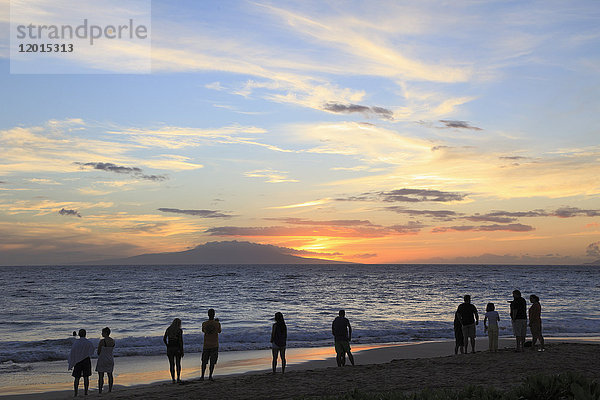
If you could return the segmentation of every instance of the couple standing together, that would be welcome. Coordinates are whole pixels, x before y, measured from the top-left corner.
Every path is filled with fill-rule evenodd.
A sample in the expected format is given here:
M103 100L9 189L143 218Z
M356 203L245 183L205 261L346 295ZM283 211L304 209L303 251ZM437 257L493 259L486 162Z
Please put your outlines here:
M68 369L73 370L72 375L74 378L74 396L78 396L79 381L83 377L84 383L84 394L88 396L89 384L89 377L92 373L91 368L91 356L97 351L98 359L96 365L96 370L99 376L98 383L98 392L101 394L103 390L104 380L104 373L107 374L108 380L109 392L112 392L113 384L113 374L114 364L113 351L115 346L115 342L110 336L111 330L107 327L102 329L102 338L99 342L96 350L94 346L86 337L87 333L85 329L80 329L78 333L79 339L74 341L68 358ZM73 336L77 336L77 332L73 332Z
M218 357L218 334L221 333L221 326L218 318L215 318L215 309L208 309L208 319L202 323L202 331L204 334L204 338L202 354L202 365L201 380L204 380L206 367L210 362L209 371L209 380L213 381L213 373ZM183 332L181 326L181 320L176 317L168 328L167 328L163 337L163 341L167 348L167 355L169 360L170 372L173 383L182 383L181 378L181 359L184 355L183 344ZM177 374L177 381L175 378L175 367Z

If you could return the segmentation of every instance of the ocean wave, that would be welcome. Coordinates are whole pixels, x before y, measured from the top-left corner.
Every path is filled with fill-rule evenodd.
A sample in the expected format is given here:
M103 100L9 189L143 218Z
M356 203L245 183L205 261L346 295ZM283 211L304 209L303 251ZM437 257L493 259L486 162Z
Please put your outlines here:
M353 331L352 342L358 344L395 343L450 339L454 338L453 326L447 322L412 321L400 323L382 323L382 329L364 329L357 326ZM70 337L65 339L34 341L22 341L0 342L0 372L12 371L18 368L17 364L45 361L66 360L74 339ZM263 327L228 327L224 324L223 332L220 336L220 349L225 351L269 349L270 330ZM122 338L115 337L116 345L114 352L116 357L161 355L165 353L165 347L161 336L131 336ZM331 331L324 329L315 329L315 327L295 327L288 324L288 347L318 347L332 344ZM567 320L556 323L545 323L543 333L547 336L596 336L599 321L595 320L579 321L579 325ZM198 352L202 351L203 333L184 333L185 352ZM512 336L512 329L507 321L501 321L500 332L502 336ZM483 325L481 322L476 329L479 337L484 338ZM99 339L89 339L93 344L97 345Z
M12 361L8 361L4 362L0 362L0 374L14 373L27 371L32 369L33 368L29 365L21 365L16 363Z

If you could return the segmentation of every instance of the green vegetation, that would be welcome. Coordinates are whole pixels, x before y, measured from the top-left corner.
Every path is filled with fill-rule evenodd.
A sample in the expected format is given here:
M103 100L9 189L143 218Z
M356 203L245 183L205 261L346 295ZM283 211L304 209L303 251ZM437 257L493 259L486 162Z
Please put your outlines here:
M371 394L356 390L340 396L328 396L321 399L326 400L600 400L600 384L586 377L572 373L564 373L556 375L536 375L526 378L522 384L514 388L505 391L500 389L477 386L467 386L461 389L428 389L415 393L405 393L398 391Z

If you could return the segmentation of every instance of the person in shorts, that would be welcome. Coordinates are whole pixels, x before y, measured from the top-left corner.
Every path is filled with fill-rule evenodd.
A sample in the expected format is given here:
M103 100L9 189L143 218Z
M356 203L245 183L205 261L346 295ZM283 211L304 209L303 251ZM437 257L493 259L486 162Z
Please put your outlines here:
M354 365L354 359L351 353L350 340L351 342L352 329L348 319L345 316L345 310L339 310L339 315L334 320L332 324L332 333L334 337L334 342L336 354L336 359L338 367L344 366L346 361L346 353L352 365Z
M204 338L202 355L201 380L204 380L206 367L210 362L209 371L209 380L213 382L213 373L218 357L218 349L219 345L218 340L218 334L221 333L221 326L219 320L215 318L215 309L208 309L208 315L209 319L203 322L202 327L202 331L204 334Z
M92 374L91 361L91 356L95 353L95 348L91 342L86 337L86 329L79 329L79 338L73 342L71 350L68 359L69 366L68 367L69 370L73 369L72 375L74 378L74 396L78 396L78 388L81 377L83 377L84 383L84 394L87 396L89 387L89 378Z
M468 353L469 338L471 342L472 353L475 353L476 326L478 323L479 318L477 309L471 302L471 295L464 295L464 302L458 306L457 313L462 326L464 341L465 353Z
M521 292L518 290L513 290L513 301L510 302L510 312L514 335L516 339L516 352L524 352L524 346L527 330L527 307L526 300L521 296Z

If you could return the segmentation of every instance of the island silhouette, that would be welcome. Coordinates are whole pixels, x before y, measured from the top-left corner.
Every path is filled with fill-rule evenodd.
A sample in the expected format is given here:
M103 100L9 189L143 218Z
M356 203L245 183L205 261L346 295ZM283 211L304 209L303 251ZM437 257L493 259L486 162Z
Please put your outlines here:
M311 258L292 255L295 250L288 248L271 245L261 244L244 241L215 241L199 245L192 249L178 252L152 253L123 258L96 260L78 263L80 265L176 265L201 264L350 264L352 263L318 258Z

